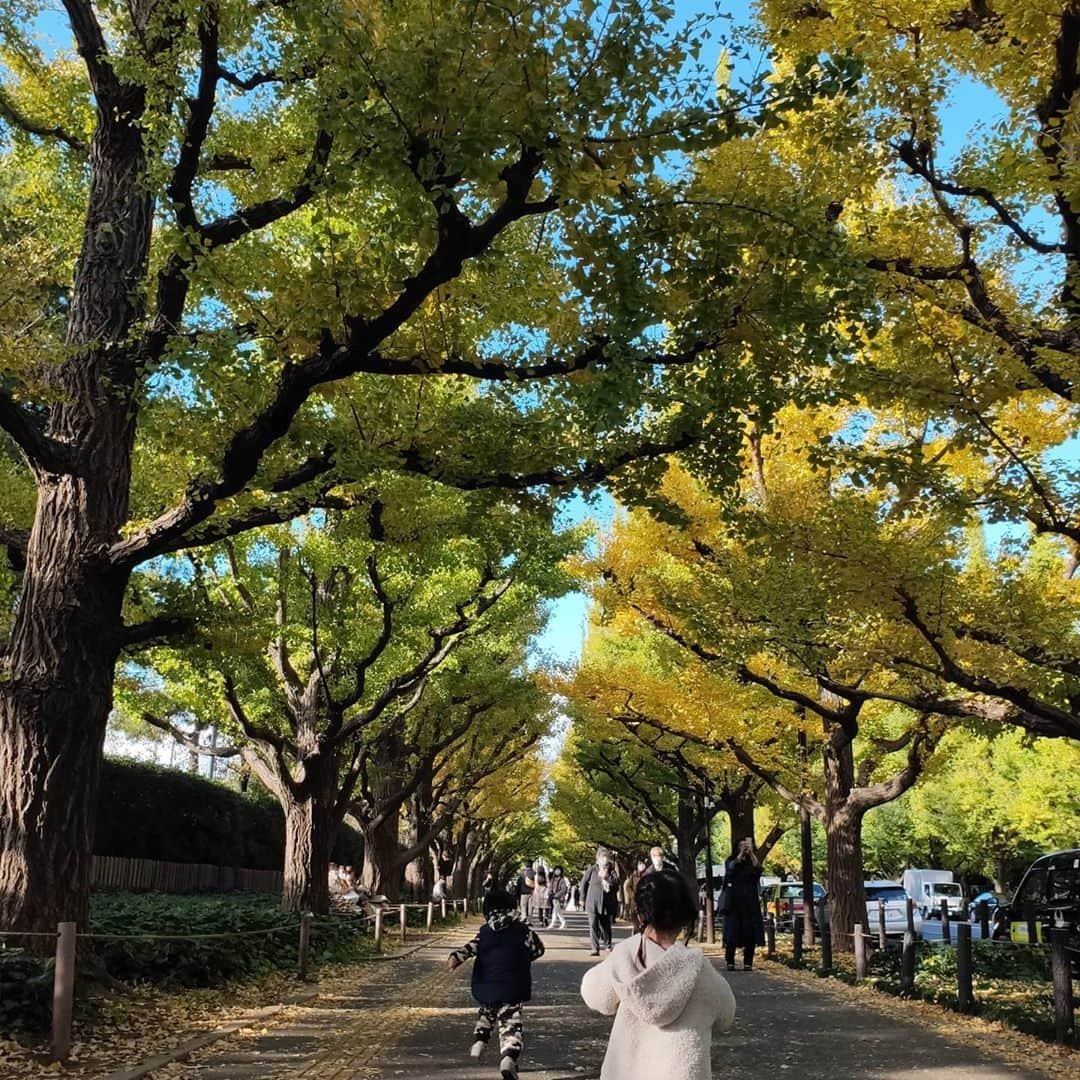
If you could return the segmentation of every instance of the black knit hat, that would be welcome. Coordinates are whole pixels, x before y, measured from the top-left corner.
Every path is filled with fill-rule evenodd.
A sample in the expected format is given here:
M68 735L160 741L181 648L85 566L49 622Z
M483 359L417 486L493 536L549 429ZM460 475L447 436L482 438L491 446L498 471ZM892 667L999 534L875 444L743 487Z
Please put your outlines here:
M496 887L488 892L483 898L483 913L485 918L494 912L513 911L517 906L515 900L505 889Z

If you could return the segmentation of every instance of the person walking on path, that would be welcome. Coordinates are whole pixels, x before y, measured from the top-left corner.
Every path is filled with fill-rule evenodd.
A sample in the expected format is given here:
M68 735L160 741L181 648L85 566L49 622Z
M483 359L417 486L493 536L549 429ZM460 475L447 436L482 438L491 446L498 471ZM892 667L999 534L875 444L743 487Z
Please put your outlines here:
M473 995L479 1006L470 1055L479 1059L489 1043L494 1026L499 1025L502 1080L517 1080L519 1059L523 1048L523 1004L531 999L531 963L544 954L544 946L537 934L520 919L518 903L507 891L495 889L485 897L483 908L485 919L476 936L463 947L450 953L447 965L452 972L468 959L475 957L471 986Z
M570 892L568 880L564 874L561 866L557 866L553 869L551 882L549 886L550 906L550 921L548 925L553 929L556 922L560 923L559 928L565 930L566 922L564 911Z
M645 872L658 871L664 869L678 870L678 868L672 860L668 859L662 846L656 845L650 849L650 865Z
M697 909L691 889L679 872L665 869L645 874L638 883L634 902L646 929L621 942L606 960L585 973L580 992L589 1009L615 1017L599 1080L711 1080L711 1049L713 1028L730 1029L737 1008L730 986L698 948L691 949L677 939L696 922Z
M723 937L726 953L727 970L734 971L737 948L742 948L744 970L752 970L755 948L764 944L764 927L760 897L761 867L754 853L752 838L741 840L737 849L725 864L724 887L728 894L727 909L723 914Z
M550 908L548 879L544 870L540 869L536 873L534 890L530 903L530 923L537 925L542 928L546 927Z
M597 852L596 863L587 870L582 879L580 889L584 910L588 918L591 950L591 955L598 956L601 948L611 951L612 945L612 920L617 913L619 901L619 879L607 849L601 846Z
M515 884L514 893L518 901L519 911L523 919L527 922L529 917L529 912L531 897L535 887L535 874L533 860L526 860Z

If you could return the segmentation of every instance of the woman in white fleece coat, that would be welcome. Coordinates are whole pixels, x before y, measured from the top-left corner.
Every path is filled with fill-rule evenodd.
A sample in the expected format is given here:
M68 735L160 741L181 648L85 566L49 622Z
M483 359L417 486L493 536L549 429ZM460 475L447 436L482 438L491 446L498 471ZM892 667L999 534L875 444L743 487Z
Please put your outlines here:
M726 1031L735 1019L735 998L728 984L699 949L691 949L676 940L682 930L696 921L697 911L692 892L680 874L666 869L643 876L636 891L636 907L646 927L642 933L620 942L608 958L585 973L581 994L588 1007L615 1019L600 1076L602 1080L712 1080L711 1047L714 1026Z

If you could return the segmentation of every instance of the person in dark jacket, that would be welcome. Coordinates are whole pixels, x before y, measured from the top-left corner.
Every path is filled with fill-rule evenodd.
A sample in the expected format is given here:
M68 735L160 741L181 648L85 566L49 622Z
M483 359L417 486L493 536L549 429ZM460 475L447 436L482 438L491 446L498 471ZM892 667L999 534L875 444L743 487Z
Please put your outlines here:
M523 1043L522 1005L531 999L531 963L545 953L541 938L520 918L516 900L507 891L495 888L484 897L483 908L485 921L474 938L462 948L452 952L447 961L452 972L467 959L475 957L472 979L472 993L479 1006L470 1055L477 1059L483 1054L495 1025L499 1025L501 1058L500 1068L502 1080L517 1080L519 1060Z
M725 863L724 887L728 892L728 907L723 920L723 936L728 971L735 970L736 950L741 947L743 951L744 970L752 970L755 947L764 944L764 927L760 897L761 867L754 853L752 838L741 840L738 848Z
M619 900L619 880L617 871L607 850L601 846L597 852L597 861L584 874L580 887L583 906L588 918L590 935L591 955L598 956L600 949L612 950L612 920L618 912Z

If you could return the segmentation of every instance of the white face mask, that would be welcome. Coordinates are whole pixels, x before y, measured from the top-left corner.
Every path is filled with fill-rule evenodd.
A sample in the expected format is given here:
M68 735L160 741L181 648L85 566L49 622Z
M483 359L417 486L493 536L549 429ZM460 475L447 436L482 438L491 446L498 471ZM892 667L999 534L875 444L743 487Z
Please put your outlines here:
M659 870L663 868L664 861L662 856L652 856L652 864L655 870Z

